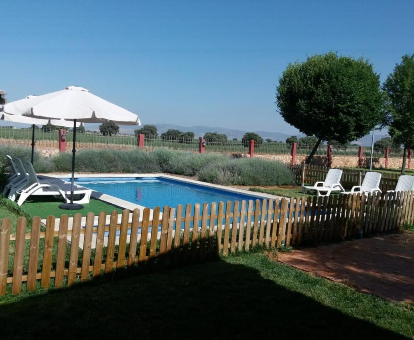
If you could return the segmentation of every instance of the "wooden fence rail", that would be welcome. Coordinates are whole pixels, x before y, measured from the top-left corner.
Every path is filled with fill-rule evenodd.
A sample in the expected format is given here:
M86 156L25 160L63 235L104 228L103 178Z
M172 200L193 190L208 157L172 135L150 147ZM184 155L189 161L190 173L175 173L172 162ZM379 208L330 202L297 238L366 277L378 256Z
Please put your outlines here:
M119 225L117 211L112 212L108 226L105 212L101 212L96 220L93 213L87 214L85 226L81 226L81 214L75 214L70 229L68 215L62 215L57 226L54 216L49 216L45 226L41 225L40 217L34 217L28 233L25 218L19 218L15 234L11 234L12 223L8 218L1 220L0 247L0 296L10 292L14 294L21 293L24 281L28 291L33 291L39 283L43 288L69 286L78 280L85 281L100 275L133 266L144 269L151 266L168 267L213 259L240 251L248 251L255 247L269 248L291 246L296 246L392 231L399 228L405 223L414 223L414 196L412 192L375 195L338 195L327 197L277 199L221 203L187 205L174 208L155 208L150 220L150 209L129 211L124 209Z

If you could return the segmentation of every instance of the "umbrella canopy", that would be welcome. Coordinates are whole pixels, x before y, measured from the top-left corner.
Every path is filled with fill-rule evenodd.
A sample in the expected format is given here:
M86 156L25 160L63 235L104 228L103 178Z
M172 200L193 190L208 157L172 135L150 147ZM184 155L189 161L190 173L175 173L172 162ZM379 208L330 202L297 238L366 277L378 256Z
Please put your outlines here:
M9 103L4 106L3 111L9 114L30 116L36 118L75 120L79 122L92 123L97 123L104 122L108 120L121 125L140 125L140 121L137 115L131 112L90 93L87 89L75 86L69 86L63 90L39 96L27 98Z
M63 119L73 121L75 125L76 122L95 123L110 121L120 125L141 125L140 121L137 115L90 93L87 89L75 86L69 86L63 90L35 97L30 97L6 104L3 109L5 113L43 119ZM76 129L74 127L73 144L71 194L71 203L61 205L61 209L82 209L82 205L73 203L74 169L75 171L75 153Z
M2 108L0 108L0 119L5 121L32 125L32 146L31 163L33 164L34 155L35 135L35 125L45 125L50 124L56 126L69 127L73 127L73 122L62 119L42 119L34 118L26 116L9 114L2 112ZM25 98L26 99L36 97L36 96L31 95ZM77 122L76 127L78 127L82 124Z

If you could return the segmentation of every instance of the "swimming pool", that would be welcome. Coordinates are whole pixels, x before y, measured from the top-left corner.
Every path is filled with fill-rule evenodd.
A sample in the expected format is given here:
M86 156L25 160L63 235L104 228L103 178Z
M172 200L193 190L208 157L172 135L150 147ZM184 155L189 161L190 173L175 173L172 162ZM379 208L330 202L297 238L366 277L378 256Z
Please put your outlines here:
M136 178L134 177L128 178L117 177L111 178L85 177L75 179L75 183L84 187L140 205L151 208L167 206L172 207L176 207L181 204L210 203L224 201L235 201L263 199L265 197L257 195L237 192L191 183L185 181L162 177L146 177Z

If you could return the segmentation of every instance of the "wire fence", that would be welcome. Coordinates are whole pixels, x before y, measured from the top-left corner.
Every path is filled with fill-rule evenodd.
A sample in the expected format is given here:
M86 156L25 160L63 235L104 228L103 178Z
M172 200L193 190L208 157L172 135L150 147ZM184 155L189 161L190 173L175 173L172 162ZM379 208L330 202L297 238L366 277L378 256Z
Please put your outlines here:
M77 133L76 148L100 148L104 147L123 148L134 148L138 147L137 135L119 135L105 136L97 132ZM183 150L193 152L199 152L199 139L195 139L186 137L176 138L162 138L158 136L151 136L145 138L144 146L146 150L152 150L159 147L177 150ZM235 154L247 154L249 151L248 143L240 140L219 141L206 139L205 142L205 152L211 152ZM6 126L0 127L0 141L4 144L10 144L26 146L30 146L32 138L32 128L17 128ZM254 154L290 155L292 151L292 145L281 142L264 142L262 143L255 143ZM45 131L36 127L35 132L35 139L37 147L59 147L59 133L57 130L51 131ZM359 147L354 145L349 146L339 145L332 145L332 156L351 156L358 157L359 151ZM296 154L303 156L309 155L313 149L313 145L304 145L298 144ZM403 155L403 149L399 148L389 148L389 158L401 158ZM320 145L315 154L318 156L327 156L327 145ZM374 148L373 158L385 158L385 150ZM362 156L365 158L370 157L372 148L364 147ZM67 131L66 138L69 145L73 140L73 132Z

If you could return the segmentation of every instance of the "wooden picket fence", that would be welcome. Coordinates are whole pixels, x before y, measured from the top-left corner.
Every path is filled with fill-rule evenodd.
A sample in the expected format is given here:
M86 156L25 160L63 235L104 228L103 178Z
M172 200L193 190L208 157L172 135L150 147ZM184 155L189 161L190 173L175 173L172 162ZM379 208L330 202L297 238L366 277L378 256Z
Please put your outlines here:
M81 214L76 214L73 219L72 227L68 228L69 220L67 215L63 215L55 228L55 216L49 216L44 227L39 217L34 217L27 233L26 219L22 217L18 220L16 234L11 235L11 222L8 218L1 220L0 247L0 296L10 293L19 294L25 281L28 292L33 290L40 284L42 288L69 286L78 280L86 281L98 276L133 266L144 269L151 267L162 268L209 260L240 251L248 251L256 247L273 248L311 244L398 230L404 223L414 223L414 196L412 192L371 195L333 195L323 198L296 198L218 203L171 208L154 208L152 216L149 208L144 209L142 213L137 209L132 212L124 210L119 225L117 211L111 213L109 226L106 221L106 212L101 212L96 222L94 213L87 214L85 226L81 225Z
M348 169L342 169L343 171L341 183L344 187L349 189L353 186L360 185L362 182L368 170L362 169L358 170ZM324 181L328 172L330 168L321 166L311 165L307 165L305 171L305 183L309 184L313 184L318 181ZM399 175L391 173L382 173L380 185L380 189L383 191L394 190L398 181ZM302 183L303 169L303 164L298 164L300 165L289 166L293 174L295 179L298 184Z

